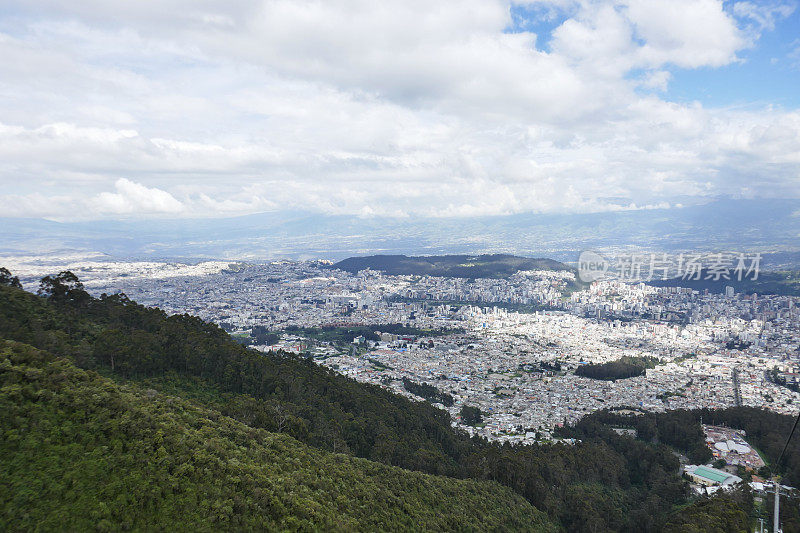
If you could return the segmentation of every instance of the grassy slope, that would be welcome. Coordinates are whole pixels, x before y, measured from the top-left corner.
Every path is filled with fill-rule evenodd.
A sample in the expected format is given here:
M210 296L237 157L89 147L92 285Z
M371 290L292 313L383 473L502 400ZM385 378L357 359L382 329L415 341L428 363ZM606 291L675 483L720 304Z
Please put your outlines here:
M439 530L548 529L544 516L514 492L493 483L458 480L433 476L310 448L289 437L255 429L184 400L130 386L121 386L95 373L78 369L68 361L19 343L0 341L0 459L0 530L104 530L137 529L156 530L267 529L384 530L435 529Z

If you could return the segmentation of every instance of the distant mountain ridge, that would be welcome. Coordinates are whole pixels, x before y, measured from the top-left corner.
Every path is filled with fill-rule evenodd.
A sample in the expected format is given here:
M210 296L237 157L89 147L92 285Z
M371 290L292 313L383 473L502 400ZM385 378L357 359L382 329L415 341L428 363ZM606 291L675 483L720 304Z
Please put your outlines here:
M556 271L575 270L562 263L548 258L528 258L505 254L485 254L480 255L407 256L403 255L375 255L359 257L351 257L334 264L332 267L352 273L356 273L365 269L377 270L390 275L422 275L442 277L479 278L503 278L508 277L520 271L533 270L552 270Z
M582 250L603 250L633 247L656 251L699 250L715 251L724 250L791 252L800 251L800 199L764 199L742 200L718 199L702 205L592 213L553 214L538 213L469 217L366 217L283 211L224 218L157 220L109 220L85 222L59 222L28 218L0 218L0 253L35 254L58 251L95 251L119 257L264 259L308 259L323 258L339 260L352 256L380 253L409 255L463 253L479 254L500 253L526 256L543 255L565 261L575 261ZM796 256L788 259L794 264L800 260Z
M684 287L700 291L707 290L711 293L724 293L726 287L731 286L736 293L751 294L762 294L800 296L800 272L792 271L760 272L756 280L746 277L740 280L733 276L728 279L721 277L717 279L706 269L702 269L697 276L690 276L686 278L673 278L665 280L653 280L646 282L650 285L658 287Z

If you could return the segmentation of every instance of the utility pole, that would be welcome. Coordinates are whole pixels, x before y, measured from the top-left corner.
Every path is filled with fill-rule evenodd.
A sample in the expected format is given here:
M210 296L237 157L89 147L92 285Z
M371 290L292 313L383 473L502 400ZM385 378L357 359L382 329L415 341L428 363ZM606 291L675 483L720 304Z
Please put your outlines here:
M783 457L800 420L800 412L795 420L794 424L781 453L778 457L777 461L774 464L774 475L773 475L775 494L774 505L773 528L773 533L779 533L779 498L780 486L778 482L778 476L777 472L780 467L782 457Z
M779 533L779 495L780 487L777 476L773 476L775 494L774 499L774 504L773 527L773 533Z

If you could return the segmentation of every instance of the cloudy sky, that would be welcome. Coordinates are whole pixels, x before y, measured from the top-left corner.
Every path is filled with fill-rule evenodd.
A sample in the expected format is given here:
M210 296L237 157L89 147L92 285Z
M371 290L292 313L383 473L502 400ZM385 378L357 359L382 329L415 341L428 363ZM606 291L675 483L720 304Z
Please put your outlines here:
M74 219L160 217L217 217L286 209L363 215L460 216L530 212L581 212L685 204L717 197L800 197L800 15L796 0L754 1L681 0L419 1L191 0L80 1L12 0L0 5L0 215Z

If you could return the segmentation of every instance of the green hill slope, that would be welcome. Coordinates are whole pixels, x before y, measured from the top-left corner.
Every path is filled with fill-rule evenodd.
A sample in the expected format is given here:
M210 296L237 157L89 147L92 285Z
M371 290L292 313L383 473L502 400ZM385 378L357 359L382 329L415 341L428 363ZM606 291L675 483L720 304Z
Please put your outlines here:
M265 529L334 530L551 530L542 514L510 490L493 483L459 480L411 472L361 459L314 450L289 437L253 428L179 399L129 386L123 387L92 372L80 370L66 360L18 343L0 340L0 458L0 529L8 531L31 530L109 530L132 529L161 530Z
M532 270L574 270L564 264L554 260L543 258L527 258L504 254L470 256L466 255L425 256L379 255L347 258L333 265L333 267L353 273L368 268L381 271L390 275L419 275L476 278L506 278L519 271Z

